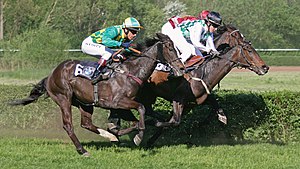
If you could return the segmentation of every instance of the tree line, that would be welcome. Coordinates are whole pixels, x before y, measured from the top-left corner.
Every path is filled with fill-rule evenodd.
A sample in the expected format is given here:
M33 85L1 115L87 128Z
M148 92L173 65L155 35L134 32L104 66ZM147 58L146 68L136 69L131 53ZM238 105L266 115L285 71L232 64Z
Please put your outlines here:
M224 23L232 23L253 43L255 48L300 48L299 44L300 38L300 1L296 0L238 0L240 1L232 0L221 1L211 0L151 0L115 0L113 1L99 0L5 0L0 0L1 8L1 20L3 24L3 31L2 28L3 39L0 44L3 46L21 45L18 43L27 43L28 39L39 41L57 41L48 36L36 35L46 33L55 34L54 38L64 39L68 46L72 48L79 48L82 40L93 32L102 28L122 23L124 19L130 16L136 17L143 24L145 28L139 35L141 38L154 36L155 32L159 32L162 25L173 15L193 15L197 16L199 12L205 9L217 11L221 13ZM35 37L25 37L30 35Z

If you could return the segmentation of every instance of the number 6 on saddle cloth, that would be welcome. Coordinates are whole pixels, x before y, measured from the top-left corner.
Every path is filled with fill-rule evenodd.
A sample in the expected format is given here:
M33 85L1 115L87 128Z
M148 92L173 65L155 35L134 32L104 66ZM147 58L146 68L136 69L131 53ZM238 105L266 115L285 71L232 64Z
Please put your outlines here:
M91 80L93 79L95 75L95 71L96 71L98 65L97 62L87 61L81 61L80 63L76 65L74 73L75 76L80 76L88 79ZM108 71L108 67L107 66L112 64L112 63L117 62L115 63L121 62L125 60L125 57L121 55L123 57L119 57L121 56L117 54L120 54L125 50L121 49L117 51L116 51L112 58L108 60L108 65L101 71L102 73L107 72L107 77L109 77L113 71ZM102 79L102 80L106 80L107 78L106 79Z

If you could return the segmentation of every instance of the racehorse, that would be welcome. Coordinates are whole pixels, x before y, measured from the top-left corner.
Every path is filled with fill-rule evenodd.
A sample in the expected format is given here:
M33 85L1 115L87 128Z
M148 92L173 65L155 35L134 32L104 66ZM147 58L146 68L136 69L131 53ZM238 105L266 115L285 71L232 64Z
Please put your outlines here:
M147 41L146 47L141 50L142 54L140 56L132 57L125 61L117 67L108 80L104 81L100 81L97 85L93 86L90 80L73 75L77 64L82 63L78 60L68 60L61 63L45 78L40 81L31 91L29 96L27 98L10 102L11 105L27 105L37 100L41 95L46 94L51 97L54 102L60 107L62 115L63 127L74 144L78 153L87 156L91 155L82 146L73 129L71 107L72 105L78 108L81 114L81 127L107 138L111 141L118 141L118 138L114 135L96 126L92 122L93 106L100 107L106 109L122 109L127 110L134 109L138 111L140 117L137 126L138 132L134 139L135 144L139 145L143 138L145 127L144 121L145 107L140 103L134 100L138 90L149 77L155 68L155 67L158 62L167 63L173 68L175 75L180 75L182 64L178 58L172 42L167 35L157 34L158 40Z
M215 35L215 43L217 48L222 48L227 49L225 53L219 56L211 58L207 58L203 64L196 67L184 77L173 79L166 79L163 81L155 81L159 79L166 73L156 72L150 77L160 77L158 78L151 78L152 81L146 85L141 90L142 94L138 96L139 101L145 105L147 115L156 117L160 117L157 113L153 111L152 106L158 96L172 102L173 106L173 115L168 122L156 122L155 126L159 127L158 131L149 139L148 144L149 145L153 144L154 142L161 134L163 127L176 126L180 124L181 117L184 112L190 111L193 106L203 104L208 98L215 108L214 109L219 114L223 115L223 110L219 108L218 104L215 98L211 97L210 93L215 86L217 84L235 67L245 68L254 72L259 75L263 75L267 73L269 68L261 58L254 48L252 47L250 42L246 41L243 35L233 25L224 25L219 28L218 34ZM120 111L114 111L111 114L112 118L118 117L120 115ZM134 118L130 120L134 121Z

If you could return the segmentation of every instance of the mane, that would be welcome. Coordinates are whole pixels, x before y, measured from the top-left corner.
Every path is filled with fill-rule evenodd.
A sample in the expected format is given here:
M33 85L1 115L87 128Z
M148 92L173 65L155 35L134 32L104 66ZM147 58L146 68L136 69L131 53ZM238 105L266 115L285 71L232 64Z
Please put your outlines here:
M239 30L232 24L225 24L221 26L216 30L218 31L214 32L214 41L215 41L220 38L222 34L229 30ZM226 53L231 49L228 44L222 44L217 48L218 52L219 50L221 54L225 54Z
M159 41L159 39L155 37L151 38L147 38L142 42L137 43L135 49L136 49L142 52L146 50L148 48L152 46ZM135 53L127 52L123 54L127 57L136 56L138 55Z
M143 51L148 48L152 46L159 41L159 39L155 37L151 38L147 38L143 41L145 42L138 43L136 49L142 51Z
M232 24L225 24L221 26L220 26L215 33L216 36L220 36L221 35L229 29L233 30L237 30L237 28Z

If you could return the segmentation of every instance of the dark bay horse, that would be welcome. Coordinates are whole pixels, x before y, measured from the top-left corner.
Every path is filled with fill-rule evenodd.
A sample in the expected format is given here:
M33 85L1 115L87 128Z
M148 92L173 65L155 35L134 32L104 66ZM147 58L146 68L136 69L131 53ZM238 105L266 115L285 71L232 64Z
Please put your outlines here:
M257 75L263 75L267 73L269 68L261 58L254 48L252 47L250 42L246 41L243 35L233 25L225 25L220 28L218 34L215 35L215 43L217 48L228 48L227 52L217 57L206 59L204 63L193 70L185 76L185 78L170 79L160 82L155 81L155 78L141 89L141 95L137 98L146 106L146 115L158 117L151 107L153 105L157 97L161 97L173 103L173 115L168 122L157 122L155 126L160 127L159 131L149 140L148 144L152 144L158 137L161 134L163 127L176 126L180 124L182 114L189 111L193 106L202 104L210 97L210 93L215 86L235 67L245 68L255 72ZM210 100L214 105L219 106L215 98L211 96ZM152 75L151 77L160 77L165 73L156 72L156 75ZM112 116L119 116L117 111L112 112ZM217 108L215 108L216 111L221 111Z
M41 95L46 94L51 97L60 108L62 114L63 126L79 153L88 156L89 154L83 147L74 132L72 121L71 105L75 106L79 108L81 115L81 126L86 129L107 138L111 141L118 141L118 138L114 135L96 126L92 122L93 106L98 106L105 109L122 109L127 110L134 109L138 111L140 116L136 127L139 131L134 140L135 144L139 145L143 137L145 128L144 120L145 108L142 104L134 100L142 83L147 80L155 68L157 62L169 63L173 68L174 73L180 75L180 70L183 66L180 60L178 60L177 55L172 42L166 35L161 34L157 34L159 39L155 40L144 49L141 50L142 54L141 56L131 58L118 66L110 79L104 81L100 81L97 85L97 91L99 97L95 98L94 90L95 86L92 85L90 80L80 77L74 76L75 65L81 62L77 60L68 60L61 63L54 69L50 75L39 82L31 91L29 96L24 99L12 101L10 105L27 105L37 100Z

